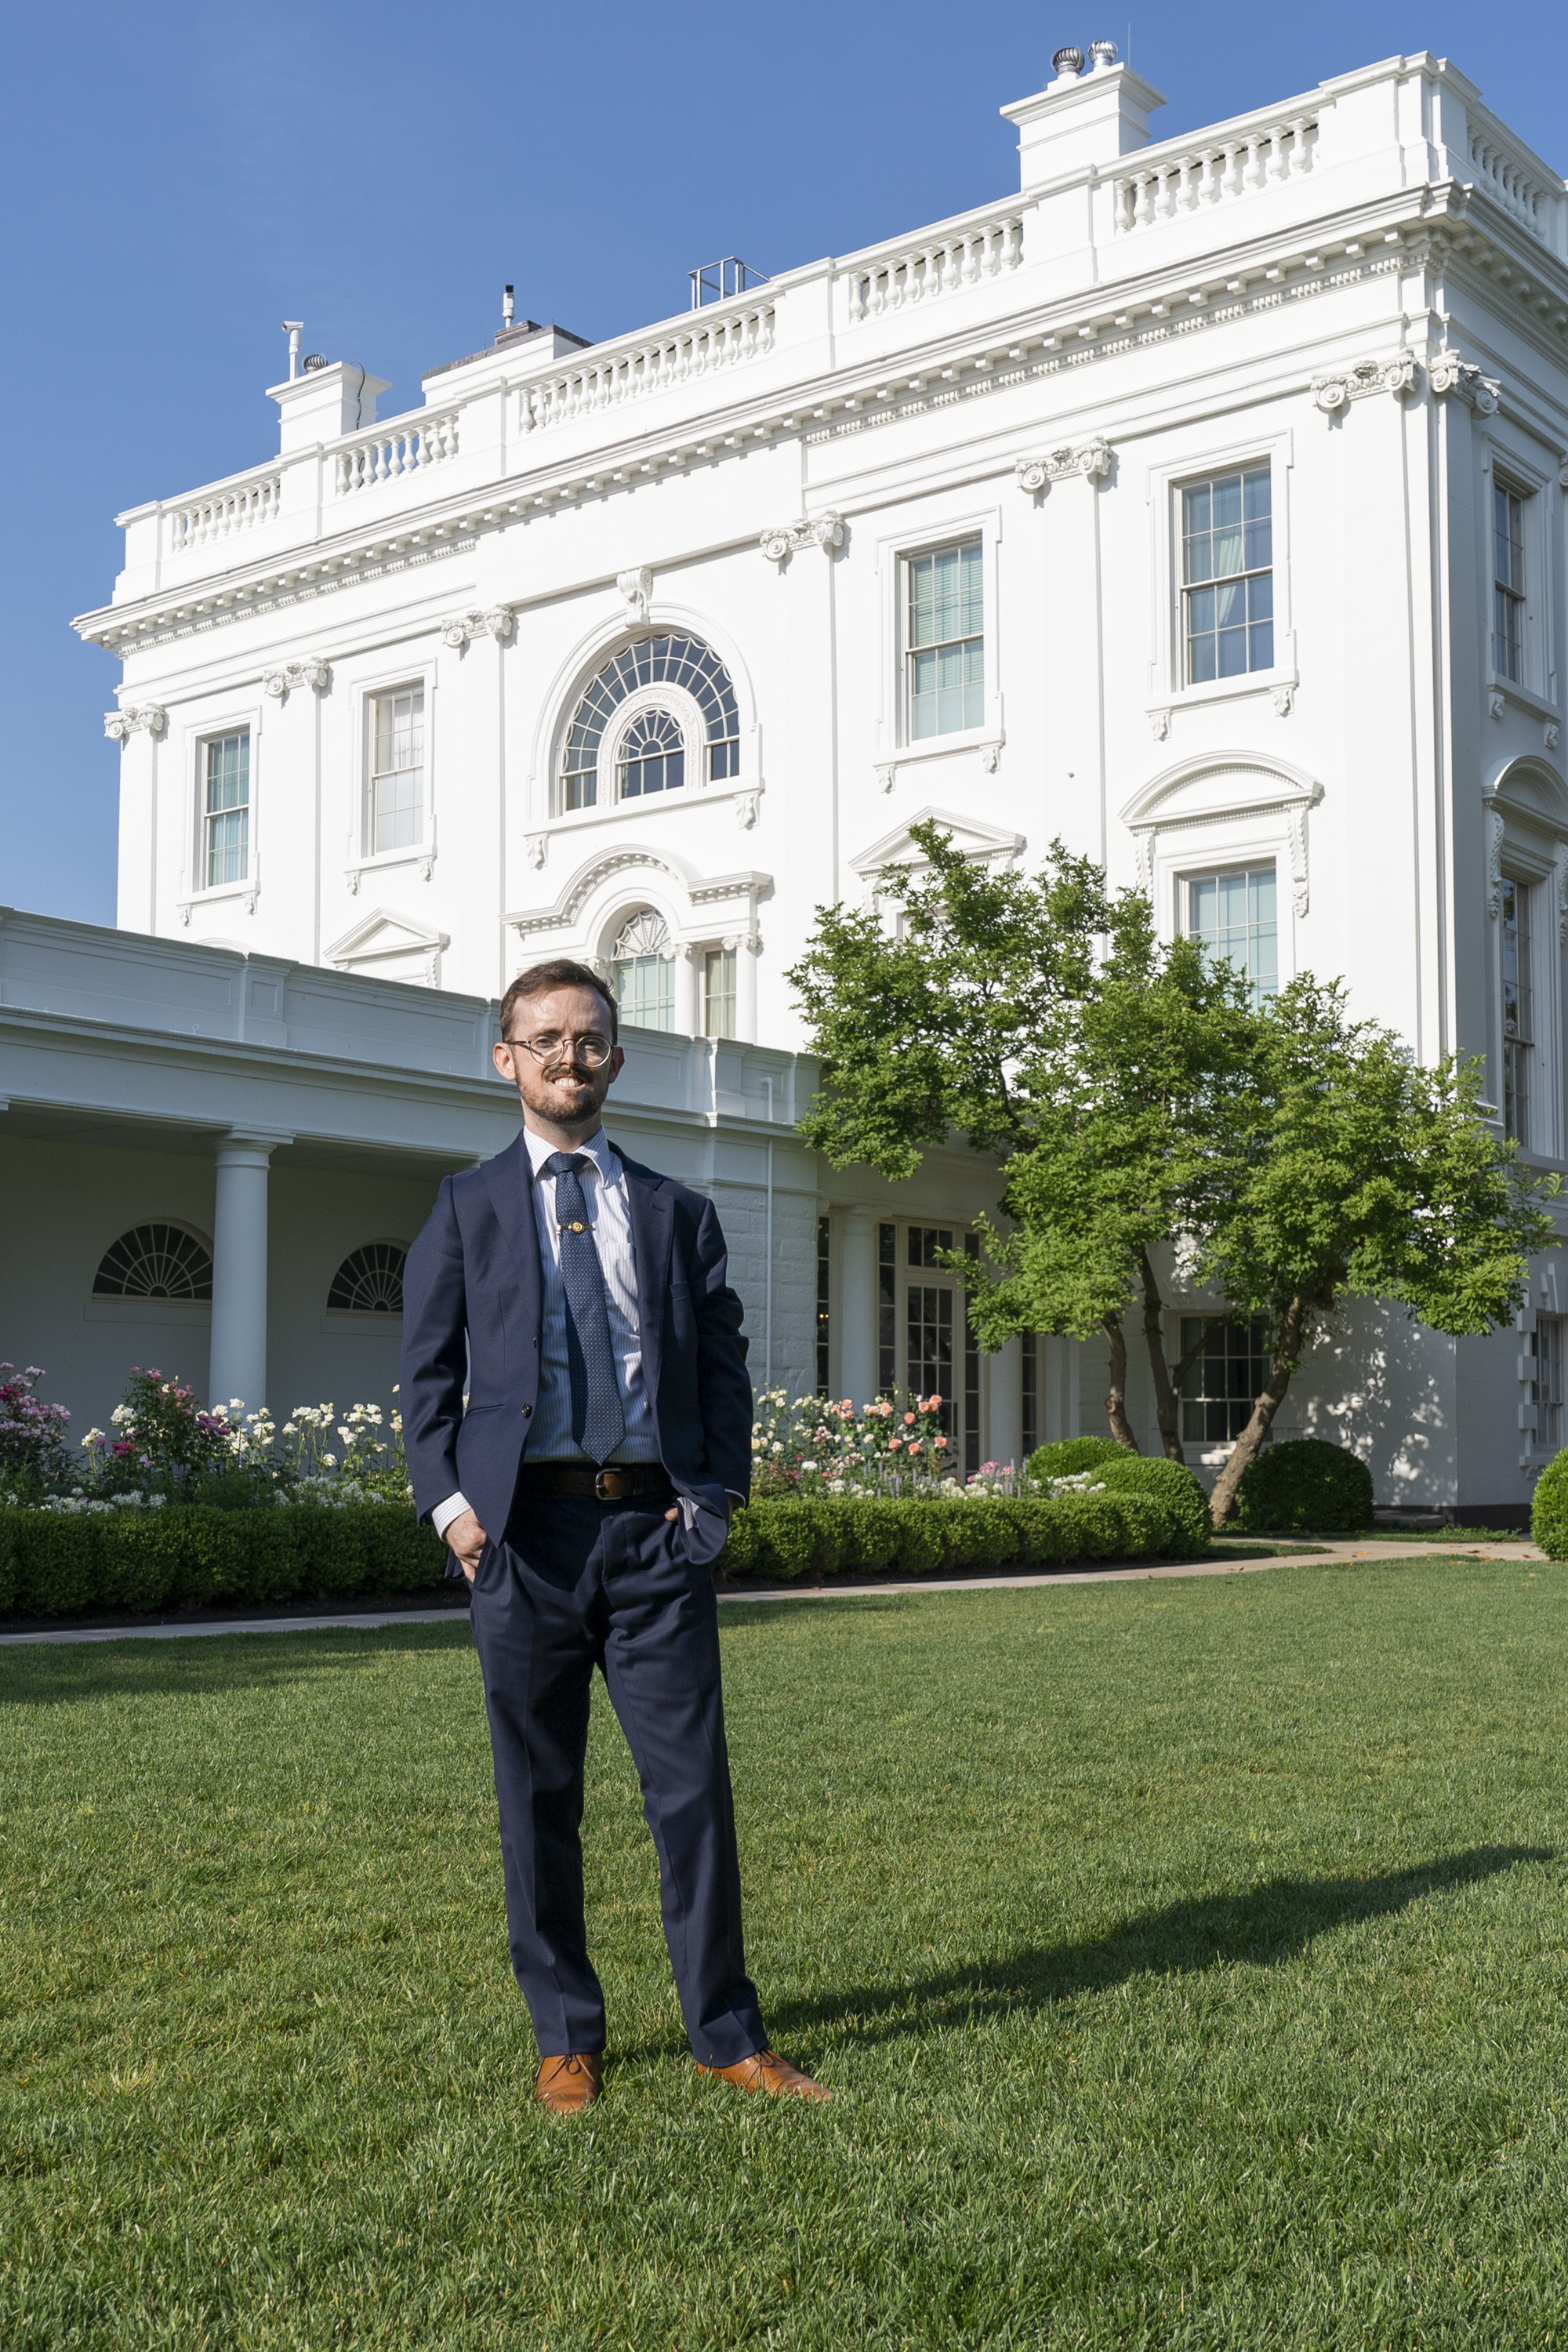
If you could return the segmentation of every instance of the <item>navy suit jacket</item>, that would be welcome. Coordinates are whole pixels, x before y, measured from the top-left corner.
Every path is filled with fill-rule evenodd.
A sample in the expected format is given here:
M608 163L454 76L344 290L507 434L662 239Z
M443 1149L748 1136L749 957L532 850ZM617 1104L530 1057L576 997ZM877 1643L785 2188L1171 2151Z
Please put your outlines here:
M460 1488L490 1538L505 1530L538 1397L543 1294L537 1225L537 1189L524 1135L479 1169L444 1179L433 1213L410 1249L405 1270L401 1402L405 1448L417 1511L422 1518ZM613 1146L626 1179L646 1383L663 1465L689 1511L686 1549L695 1559L712 1559L722 1546L729 1518L726 1491L749 1494L752 1408L741 1301L727 1282L727 1248L713 1205L705 1197L637 1163Z

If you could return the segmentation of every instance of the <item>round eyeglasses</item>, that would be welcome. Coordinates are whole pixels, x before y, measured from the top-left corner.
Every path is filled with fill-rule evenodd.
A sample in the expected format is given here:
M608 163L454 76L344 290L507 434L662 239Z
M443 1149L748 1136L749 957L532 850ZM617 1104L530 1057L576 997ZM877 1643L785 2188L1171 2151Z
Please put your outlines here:
M574 1039L548 1034L533 1039L510 1038L504 1041L510 1048L526 1050L542 1068L559 1061L570 1060L590 1070L597 1070L606 1063L614 1049L610 1042L600 1035L590 1034Z

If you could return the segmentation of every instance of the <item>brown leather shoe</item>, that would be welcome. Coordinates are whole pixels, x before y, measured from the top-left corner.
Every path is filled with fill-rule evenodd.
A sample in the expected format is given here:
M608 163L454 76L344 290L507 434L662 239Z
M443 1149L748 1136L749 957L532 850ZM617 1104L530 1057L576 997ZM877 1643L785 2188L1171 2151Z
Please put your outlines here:
M560 2116L575 2115L598 2099L602 2092L603 2059L599 2053L574 2053L544 2057L541 2063L536 2083L536 2096L550 2113Z
M698 2063L698 2072L722 2079L746 2090L765 2092L776 2095L794 2095L824 2103L833 2096L829 2090L790 2064L771 2048L764 2048L738 2063L725 2067L709 2067Z

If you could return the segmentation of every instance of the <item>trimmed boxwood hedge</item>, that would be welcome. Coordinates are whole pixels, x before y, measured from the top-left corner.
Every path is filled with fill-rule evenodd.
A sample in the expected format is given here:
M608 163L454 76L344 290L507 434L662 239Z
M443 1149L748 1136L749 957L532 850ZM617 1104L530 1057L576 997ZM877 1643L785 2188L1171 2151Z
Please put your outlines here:
M38 1510L0 1509L0 1612L43 1616L100 1609L139 1611L222 1602L267 1602L422 1590L442 1582L445 1547L411 1510L394 1505L342 1509L299 1504L237 1511L198 1506L68 1515Z
M1249 1532L1360 1531L1373 1523L1373 1486L1370 1468L1352 1452L1321 1439L1284 1441L1266 1448L1243 1474L1237 1493L1236 1517L1241 1528Z
M852 1497L757 1502L735 1514L719 1571L792 1580L810 1575L852 1572L921 1576L951 1570L1064 1564L1079 1560L1195 1557L1207 1547L1206 1511L1199 1525L1190 1508L1166 1494L1124 1489L1048 1499L996 1496L952 1501Z
M98 1609L142 1612L226 1602L240 1604L427 1590L442 1582L445 1547L410 1511L393 1506L340 1510L304 1504L240 1512L199 1506L83 1515L0 1508L0 1612L46 1617ZM1062 1564L1079 1560L1197 1556L1207 1545L1206 1516L1195 1515L1167 1474L1177 1465L1128 1459L1146 1478L1101 1493L1040 1499L997 1497L946 1501L852 1497L757 1502L736 1514L717 1570L788 1580L835 1571L921 1576L953 1569Z
M1106 1435L1087 1435L1041 1445L1028 1456L1026 1465L1026 1474L1041 1481L1080 1475L1091 1471L1099 1474L1107 1462L1120 1459L1133 1461L1142 1458Z
M1568 1448L1558 1453L1541 1474L1536 1486L1531 1510L1531 1537L1536 1545L1552 1560L1568 1559Z

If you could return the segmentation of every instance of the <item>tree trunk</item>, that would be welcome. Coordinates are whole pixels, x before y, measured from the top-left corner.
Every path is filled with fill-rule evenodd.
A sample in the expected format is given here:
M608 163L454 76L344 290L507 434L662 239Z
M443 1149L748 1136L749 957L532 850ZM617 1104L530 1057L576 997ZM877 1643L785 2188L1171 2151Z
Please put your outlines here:
M1216 1530L1222 1527L1232 1507L1241 1478L1261 1449L1287 1390L1301 1349L1310 1303L1304 1296L1293 1297L1280 1325L1265 1386L1257 1399L1251 1417L1237 1440L1211 1496L1211 1518Z
M1135 1435L1126 1416L1125 1404L1127 1372L1127 1349L1120 1315L1109 1314L1102 1318L1102 1327L1109 1340L1110 1361L1110 1385L1106 1400L1106 1407L1112 1434L1118 1444L1136 1454L1139 1450Z
M1141 1251L1141 1265L1143 1286L1143 1325L1154 1388L1157 1420L1165 1457L1177 1463L1185 1463L1179 1433L1178 1401L1166 1361L1162 1326L1163 1302L1148 1251Z

